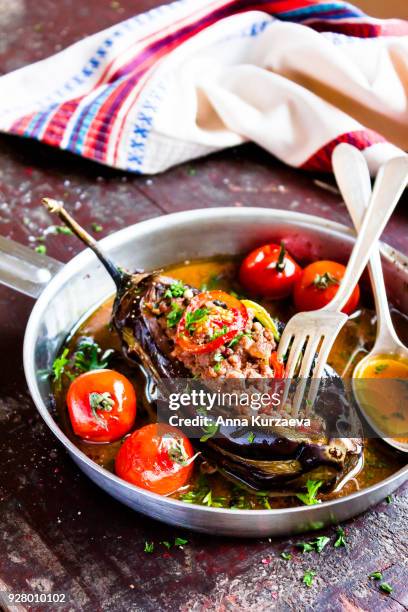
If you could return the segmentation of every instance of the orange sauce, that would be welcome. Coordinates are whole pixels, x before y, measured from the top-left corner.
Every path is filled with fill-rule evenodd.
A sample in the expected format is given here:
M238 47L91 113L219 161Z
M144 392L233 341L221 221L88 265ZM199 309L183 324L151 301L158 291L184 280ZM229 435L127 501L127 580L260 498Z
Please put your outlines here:
M408 443L408 360L394 354L380 354L374 356L366 362L359 364L353 373L354 381L354 388L357 400L374 427L385 436L393 439L404 445Z

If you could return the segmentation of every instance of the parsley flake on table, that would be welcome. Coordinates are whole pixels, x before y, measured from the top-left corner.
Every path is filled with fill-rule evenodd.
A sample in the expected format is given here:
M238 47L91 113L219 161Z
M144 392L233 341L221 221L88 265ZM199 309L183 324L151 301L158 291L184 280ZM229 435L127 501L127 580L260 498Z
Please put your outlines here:
M291 553L283 552L280 555L282 559L288 561L292 559L292 555Z
M146 540L144 548L144 552L148 553L152 553L154 550L154 543L152 542L147 542Z
M334 545L335 548L344 547L348 544L347 543L345 536L345 532L343 528L339 526L336 532L337 536L336 542L335 540Z
M375 580L382 580L383 577L381 572L380 571L376 571L369 574L369 578L371 578Z
M309 571L306 571L303 577L303 582L307 587L311 587L315 576L316 576L316 572L312 570L307 570Z
M393 592L393 587L387 583L386 582L379 584L379 589L385 593L390 594Z
M186 539L181 538L176 536L174 544L176 546L182 546L188 543L188 540Z

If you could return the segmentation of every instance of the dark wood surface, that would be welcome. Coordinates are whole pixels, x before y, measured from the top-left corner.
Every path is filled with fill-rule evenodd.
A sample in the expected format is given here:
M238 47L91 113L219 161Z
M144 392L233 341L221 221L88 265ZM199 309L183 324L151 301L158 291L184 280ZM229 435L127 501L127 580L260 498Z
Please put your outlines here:
M408 488L398 491L390 505L385 502L345 525L349 546L337 550L328 545L322 554L302 554L292 549L296 539L241 541L196 535L158 524L121 506L94 486L77 469L40 419L26 389L21 358L24 329L33 301L0 286L1 363L0 380L0 587L15 592L66 592L69 605L61 609L94 611L157 610L402 610L408 607L407 513ZM82 224L102 223L104 235L141 220L173 211L210 206L266 206L308 212L349 224L346 211L338 196L315 182L331 179L307 175L284 166L251 144L182 166L157 177L137 177L110 170L32 142L1 136L0 141L0 234L33 246L32 238L54 221L39 205L40 197L47 195L63 198ZM0 0L0 74L40 59L78 39L144 9L159 4L153 0L111 2L103 0L40 0L32 2ZM386 229L385 240L408 254L406 197ZM48 236L48 254L65 262L82 248L73 236ZM367 575L374 570L382 571L385 579L395 587L391 596L381 594ZM158 542L174 540L175 535L189 539L184 548L167 550ZM303 573L311 568L318 574L311 589L302 584ZM156 542L154 553L144 553L144 541ZM288 562L279 557L281 550L292 550L293 558Z

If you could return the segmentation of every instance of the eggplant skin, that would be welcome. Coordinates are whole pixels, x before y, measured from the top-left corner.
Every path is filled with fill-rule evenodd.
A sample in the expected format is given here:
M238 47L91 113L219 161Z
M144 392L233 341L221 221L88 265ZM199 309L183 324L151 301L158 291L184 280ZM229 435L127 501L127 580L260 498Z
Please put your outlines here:
M257 430L234 427L220 427L217 436L196 444L204 457L216 466L227 477L251 489L278 492L298 490L305 486L307 479L318 479L323 481L322 491L329 491L353 474L361 463L363 447L362 439L327 438L316 440L294 437L289 434L285 436L273 429L262 428L256 442L249 443L248 434ZM145 303L157 303L162 299L167 288L176 281L160 274L138 272L132 275L126 275L116 297L113 308L112 323L120 337L124 355L129 362L141 365L151 380L158 384L165 378L167 387L173 381L191 378L191 372L179 361L170 355L174 347L160 327L155 316L145 307ZM330 377L338 376L328 367L325 374ZM197 294L197 289L191 288Z

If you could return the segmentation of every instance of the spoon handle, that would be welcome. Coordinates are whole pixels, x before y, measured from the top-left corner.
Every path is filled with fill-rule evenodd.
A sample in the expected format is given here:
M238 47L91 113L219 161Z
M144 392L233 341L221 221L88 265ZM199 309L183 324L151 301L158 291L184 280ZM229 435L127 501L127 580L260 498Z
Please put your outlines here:
M325 309L332 311L339 311L344 307L368 262L371 252L396 206L399 199L408 181L408 156L390 159L379 171L371 199L362 223L342 281L336 295ZM363 188L362 193L367 192Z
M364 218L365 212L371 197L371 182L367 163L362 153L356 148L343 142L334 151L332 161L334 173L345 203L356 230L359 231ZM395 331L391 317L382 268L379 246L377 245L372 250L369 262L369 271L374 297L377 316L377 343L385 347L389 345L390 347L400 343Z

